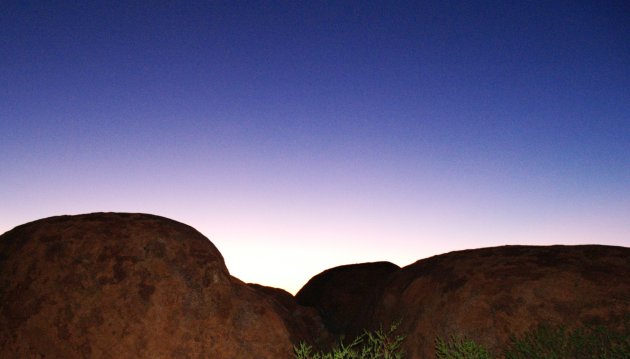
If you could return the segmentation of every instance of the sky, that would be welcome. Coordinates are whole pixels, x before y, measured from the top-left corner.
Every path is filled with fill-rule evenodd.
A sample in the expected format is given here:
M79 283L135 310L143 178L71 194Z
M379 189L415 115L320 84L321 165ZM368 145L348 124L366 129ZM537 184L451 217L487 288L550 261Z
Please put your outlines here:
M112 1L0 1L0 234L24 223L49 216L107 211L152 213L194 226L219 248L231 274L244 281L282 288L294 293L317 273L337 265L384 260L403 266L423 258L456 250L503 245L600 244L630 247L630 8L625 1L160 1L150 2Z

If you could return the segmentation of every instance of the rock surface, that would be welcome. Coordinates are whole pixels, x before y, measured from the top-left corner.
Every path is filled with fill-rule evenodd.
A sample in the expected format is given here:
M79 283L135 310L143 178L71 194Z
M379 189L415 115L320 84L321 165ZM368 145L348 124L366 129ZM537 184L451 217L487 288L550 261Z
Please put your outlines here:
M22 225L0 236L0 358L291 358L292 342L284 319L268 296L231 277L217 248L206 238L191 227L162 217L140 214L99 213L86 215L53 217Z
M191 227L165 218L142 214L99 213L86 215L53 217L22 225L0 236L0 358L292 358L292 345L303 340L316 346L330 344L336 334L351 338L365 328L370 329L401 321L400 332L406 334L405 349L408 358L433 358L435 338L456 334L470 338L492 350L502 347L510 337L535 328L539 323L562 324L567 326L592 325L621 326L630 315L630 248L603 246L508 246L454 252L422 260L401 269L389 262L365 263L332 268L313 277L294 297L280 289L244 283L230 275L218 250L210 241Z
M380 297L382 288L391 274L399 270L398 266L389 262L374 262L340 266L329 269L311 278L308 282L296 295L297 304L316 308L321 315L328 330L335 335L345 335L351 337L362 332L369 323L377 299Z
M630 313L630 248L591 245L587 246L552 246L548 247L510 246L454 252L418 261L394 274L386 286L372 323L402 321L401 332L409 335L404 346L409 358L434 358L434 341L436 337L447 338L450 334L462 335L470 338L492 350L505 344L511 335L535 328L539 323L562 324L571 327L578 325L605 325L612 327L619 326Z
M277 307L276 312L282 316L291 335L292 342L297 344L301 342L305 342L319 349L324 349L329 347L333 343L333 339L328 332L319 313L315 308L299 305L293 295L283 289L264 286L257 284L250 283L249 286L266 295L274 302Z

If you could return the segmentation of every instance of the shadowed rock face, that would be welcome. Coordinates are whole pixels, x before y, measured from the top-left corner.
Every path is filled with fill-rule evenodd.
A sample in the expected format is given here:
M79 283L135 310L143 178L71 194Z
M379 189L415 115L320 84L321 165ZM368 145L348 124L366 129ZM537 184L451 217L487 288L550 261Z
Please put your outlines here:
M291 334L292 342L297 344L301 342L306 342L322 350L327 349L331 344L335 344L329 334L323 323L321 316L315 308L304 306L297 304L295 297L285 290L278 288L264 286L257 284L249 283L248 285L258 291L267 295L272 301L276 307L276 312L280 314L285 321L285 323Z
M326 270L312 278L296 295L297 304L316 308L320 313L328 330L333 334L338 335L342 334L352 336L360 333L367 326L376 302L384 285L391 274L401 269L394 264L387 262L374 262L341 266Z
M22 225L0 236L0 358L24 358L39 357L64 358L290 358L292 345L285 323L267 296L231 277L218 250L209 240L189 226L165 218L141 214L100 213L86 215L53 217Z
M553 246L549 247L507 246L449 253L419 261L394 274L385 288L375 315L372 319L374 323L402 320L401 331L408 334L405 349L410 358L434 358L434 341L437 336L444 338L452 334L464 335L492 349L503 346L512 334L517 335L543 322L570 326L603 324L613 327L620 325L630 313L630 248L603 246Z

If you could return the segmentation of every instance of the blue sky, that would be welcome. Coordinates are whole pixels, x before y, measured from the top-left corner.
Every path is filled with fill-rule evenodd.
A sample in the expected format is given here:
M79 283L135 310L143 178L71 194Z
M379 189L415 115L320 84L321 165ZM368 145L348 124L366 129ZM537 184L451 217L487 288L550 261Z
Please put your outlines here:
M564 244L595 243L630 246L630 7L622 1L576 1L278 2L242 2L238 1L127 3L99 2L2 2L0 17L0 232L42 217L100 211L149 212L192 224L220 248L233 275L242 279L295 291L313 275L333 265L386 259L403 266L424 257L453 250L505 244Z

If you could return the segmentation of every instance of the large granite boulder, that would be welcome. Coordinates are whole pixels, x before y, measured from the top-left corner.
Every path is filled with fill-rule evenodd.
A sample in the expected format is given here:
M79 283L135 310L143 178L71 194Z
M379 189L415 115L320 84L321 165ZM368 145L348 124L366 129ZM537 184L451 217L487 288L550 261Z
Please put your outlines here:
M359 334L369 325L374 307L384 285L392 273L397 272L401 268L389 262L376 262L346 265L329 269L311 278L295 296L299 305L315 307L320 313L328 330L334 335L345 336L350 339Z
M552 246L548 247L510 246L454 252L419 261L395 273L385 287L378 307L373 318L373 323L402 321L401 332L408 334L404 349L410 358L433 358L435 337L447 338L451 334L468 337L493 350L503 347L512 335L518 335L543 323L572 327L584 325L605 325L612 328L620 327L630 314L630 248L589 245L585 246Z
M292 349L291 336L283 319L268 296L231 277L217 248L205 237L189 226L164 218L142 214L99 213L86 215L53 217L22 225L0 236L0 358L290 358Z

